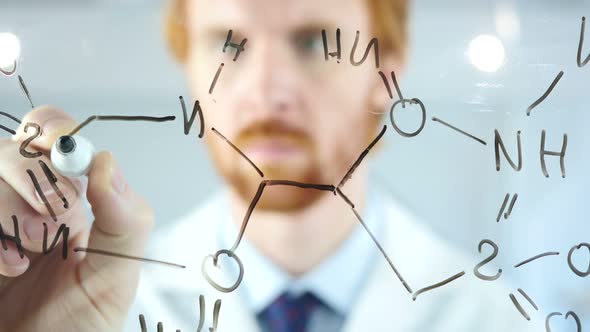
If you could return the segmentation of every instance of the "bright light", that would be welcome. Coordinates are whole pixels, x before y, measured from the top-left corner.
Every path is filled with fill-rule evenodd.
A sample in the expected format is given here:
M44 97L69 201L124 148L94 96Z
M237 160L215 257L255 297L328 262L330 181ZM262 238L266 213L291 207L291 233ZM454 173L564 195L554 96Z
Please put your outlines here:
M505 58L505 53L503 44L497 37L490 35L479 35L471 41L467 53L467 55L471 63L479 70L487 72L495 72L503 65Z
M15 61L19 58L21 50L20 43L18 39L14 34L10 33L0 33L0 68L7 69L11 69Z

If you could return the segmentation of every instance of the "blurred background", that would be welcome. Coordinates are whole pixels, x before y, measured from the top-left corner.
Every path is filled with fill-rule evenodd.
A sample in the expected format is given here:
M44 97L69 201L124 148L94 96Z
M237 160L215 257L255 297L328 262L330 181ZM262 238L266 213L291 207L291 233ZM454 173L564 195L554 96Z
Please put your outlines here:
M425 129L415 138L404 138L391 129L385 135L386 144L376 158L374 174L396 197L441 234L463 248L479 261L489 253L478 254L477 245L483 239L491 239L500 246L499 256L487 268L492 272L499 266L514 286L525 289L544 312L574 310L590 326L590 277L580 278L567 267L567 251L576 244L590 241L590 185L588 148L590 65L579 69L576 60L582 16L590 14L590 1L512 1L422 0L413 3L411 19L411 48L408 67L399 80L405 98L421 98L428 112ZM15 34L20 41L19 74L24 78L35 105L48 104L59 106L81 121L94 114L181 116L178 95L188 96L182 71L167 52L162 33L162 1L132 0L123 1L75 0L34 1L30 0L2 0L0 7L0 31ZM206 198L220 183L196 134L184 135L181 121L166 124L97 122L85 129L85 135L99 148L113 151L130 183L152 203L157 213L157 228L165 228ZM16 76L0 76L0 110L21 118L30 110L29 102L21 91ZM521 172L514 171L502 156L500 172L495 169L494 129L499 131L511 157L516 160L516 131L521 130L523 165ZM547 131L546 150L560 151L564 132L568 135L565 179L561 177L558 157L547 156L548 179L542 174L539 156L541 132ZM420 119L418 112L396 112L396 123L408 131L418 127ZM527 117L526 108L542 95L561 69L565 72L551 95ZM519 195L510 217L495 222L506 193ZM431 120L434 115L486 141L485 146ZM548 257L518 269L511 266L525 259L546 251L559 251L562 255ZM589 264L590 254L584 249L576 252L573 261L583 272ZM0 53L11 53L10 38L0 34ZM589 39L582 52L582 60L590 51ZM0 118L0 124L13 126L8 119Z

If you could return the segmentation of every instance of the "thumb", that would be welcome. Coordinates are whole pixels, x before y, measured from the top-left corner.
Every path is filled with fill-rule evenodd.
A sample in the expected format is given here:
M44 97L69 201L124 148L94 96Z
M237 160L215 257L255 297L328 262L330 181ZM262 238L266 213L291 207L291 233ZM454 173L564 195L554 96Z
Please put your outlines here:
M88 242L88 248L106 251L131 256L142 256L154 221L153 211L142 197L137 195L127 184L111 153L103 151L96 156L88 176L88 187L87 196L92 208L95 220L90 231ZM88 251L78 270L79 280L87 295L103 314L116 321L123 318L132 302L135 295L141 263L135 260L126 259L95 253Z

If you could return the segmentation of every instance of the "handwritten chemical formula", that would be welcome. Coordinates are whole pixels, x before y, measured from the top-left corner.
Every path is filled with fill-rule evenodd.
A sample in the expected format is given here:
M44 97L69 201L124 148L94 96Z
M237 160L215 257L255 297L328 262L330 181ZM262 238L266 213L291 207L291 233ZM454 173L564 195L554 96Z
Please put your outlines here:
M323 29L321 33L325 62L335 61L339 65L362 66L372 62L390 98L389 120L364 150L360 151L356 160L338 183L307 183L288 180L267 178L261 169L242 151L214 127L209 127L199 100L193 101L190 115L183 95L179 97L183 123L182 130L187 137L195 128L197 138L202 139L205 134L212 135L226 143L250 165L260 178L259 186L242 220L238 235L230 248L223 248L203 258L201 264L202 277L220 293L231 293L238 289L248 268L240 260L238 250L242 239L255 209L266 188L272 186L291 186L308 190L332 192L334 198L345 202L368 236L392 271L392 282L400 282L411 298L419 305L419 298L451 283L459 283L468 272L485 282L492 282L501 278L505 269L499 268L494 275L485 274L480 270L496 258L501 249L492 239L482 239L476 249L484 258L469 270L458 268L456 273L434 284L418 286L403 276L405 272L399 269L361 217L352 200L347 197L345 185L365 158L388 131L389 125L394 129L388 133L408 139L414 138L427 128L428 119L453 133L458 133L482 145L494 158L496 171L501 172L508 165L517 173L524 168L539 169L539 176L547 178L558 175L548 172L547 163L559 163L561 181L567 181L568 135L564 132L553 132L551 128L538 130L538 142L521 142L521 129L511 133L501 133L498 129L490 128L494 135L494 143L490 144L476 135L428 112L427 107L418 97L405 98L394 71L387 73L380 70L378 38L372 38L362 51L359 42L360 31L356 31L353 45L342 45L340 29L330 31ZM43 128L38 124L30 122L23 124L21 119L6 112L0 112L0 117L6 120L5 125L0 124L0 129L16 136L15 125L21 125L27 137L20 146L19 153L24 158L38 160L38 168L29 168L24 170L42 201L52 220L59 228L53 239L48 239L47 224L43 224L45 230L42 251L45 256L57 248L61 237L61 257L65 262L73 252L108 256L114 259L138 260L148 264L157 264L181 270L187 268L186 264L130 255L102 248L77 246L73 248L68 248L69 227L60 221L46 197L39 183L41 178L46 179L59 197L64 209L68 209L70 204L58 185L56 174L48 164L40 159L42 153L28 149L29 144L43 135ZM556 248L515 262L512 268L523 269L530 263L545 259L564 259L572 273L581 278L590 276L590 243L572 243L570 248ZM157 116L91 115L63 137L69 137L81 133L86 126L99 121L142 121L160 124L176 121L176 115ZM248 52L248 39L234 40L233 31L229 30L221 52L233 52L232 63L220 63L210 84L209 95L213 94L218 81L223 79L223 69L240 60L240 54ZM224 255L234 261L239 268L239 274L234 283L228 286L219 284L208 272L206 266L211 263L217 267L219 258ZM523 117L533 117L539 112L543 112L541 105L568 75L562 70L543 87L539 83L539 96L530 96L530 106L522 111ZM529 310L543 311L522 287L506 295L506 304L511 305L527 320L531 320ZM19 215L12 215L12 229L0 226L0 240L3 250L8 250L8 242L14 243L22 259L24 254L19 227ZM489 219L499 222L509 219L518 201L519 193L510 192L498 199L498 213ZM546 312L545 325L547 331L551 332L551 323L558 316L574 320L578 331L583 331L579 314L564 307L564 312ZM16 76L21 90L33 109L33 91L29 91L15 61L12 68L0 70L5 77ZM401 128L396 121L396 115L402 112L413 112L419 116L413 131ZM582 59L586 18L582 17L576 63L579 68L585 67L590 60L590 54ZM213 305L213 324L208 331L217 331L218 320L222 320L222 300L216 299ZM202 294L199 298L199 322L197 331L203 330L206 313L206 300ZM572 258L579 250L588 251L587 265L576 264ZM523 155L534 154L538 156L538 165L524 164ZM139 326L142 332L148 331L144 315L139 315ZM329 49L330 38L335 38L336 49ZM342 59L349 46L350 50L348 61ZM157 327L158 332L164 330L162 321ZM523 299L529 305L523 306Z

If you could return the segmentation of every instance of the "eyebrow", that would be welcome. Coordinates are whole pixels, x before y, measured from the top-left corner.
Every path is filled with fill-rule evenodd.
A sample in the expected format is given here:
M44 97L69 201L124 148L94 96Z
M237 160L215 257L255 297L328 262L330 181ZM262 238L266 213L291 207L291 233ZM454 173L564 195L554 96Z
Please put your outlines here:
M333 30L335 31L338 27L332 23L328 22L313 21L311 22L303 22L294 24L291 28L291 30L315 30L320 31L324 29L328 31Z
M308 24L297 25L290 28L288 33L290 39L297 39L297 38L313 36L321 37L321 31L325 29L327 33L328 32L334 31L337 29L332 29L322 25L316 23Z
M202 30L196 34L214 38L225 39L230 29L233 31L232 40L240 40L244 38L251 38L242 32L246 30L238 26L225 25L216 23L208 26L204 26ZM338 26L331 22L312 21L310 22L298 22L287 28L290 34L320 33L322 29L329 33L339 28Z
M199 35L205 35L203 36L213 37L225 40L228 34L229 30L232 30L232 40L242 39L243 37L240 31L240 29L232 26L216 25L210 26L206 26L203 30Z

